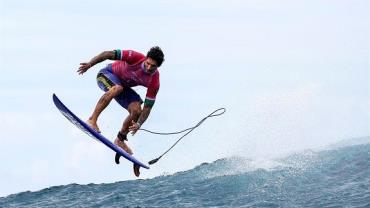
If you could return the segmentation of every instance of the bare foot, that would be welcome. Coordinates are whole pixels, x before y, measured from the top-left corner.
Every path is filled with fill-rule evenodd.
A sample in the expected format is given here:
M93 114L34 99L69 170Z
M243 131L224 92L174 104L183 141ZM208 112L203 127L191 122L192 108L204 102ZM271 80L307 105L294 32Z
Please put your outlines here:
M131 149L125 142L121 141L117 138L116 139L114 142L117 146L121 147L124 151L131 155L133 154L132 150Z
M97 123L92 121L90 118L88 121L87 119L87 124L96 131L96 132L101 133L101 132L98 126L97 127Z

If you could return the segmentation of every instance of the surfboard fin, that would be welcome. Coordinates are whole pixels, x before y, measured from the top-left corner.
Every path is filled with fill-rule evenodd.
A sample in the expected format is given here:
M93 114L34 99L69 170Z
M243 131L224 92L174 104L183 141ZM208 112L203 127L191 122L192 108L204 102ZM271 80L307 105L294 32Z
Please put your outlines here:
M120 164L120 160L119 162L121 156L121 154L120 156L117 152L115 155L115 162L117 165Z
M139 166L135 164L133 166L134 173L136 177L139 177L140 175L140 166Z

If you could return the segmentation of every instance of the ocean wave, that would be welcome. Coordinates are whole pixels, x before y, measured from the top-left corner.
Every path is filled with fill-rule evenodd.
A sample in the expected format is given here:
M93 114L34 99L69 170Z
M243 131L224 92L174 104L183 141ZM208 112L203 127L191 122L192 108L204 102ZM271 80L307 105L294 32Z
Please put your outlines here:
M74 184L52 187L35 192L24 192L0 198L0 207L370 207L370 143L364 142L360 144L345 146L341 145L318 151L309 150L282 158L263 160L256 160L239 157L224 158L210 163L204 163L191 170L144 180L126 181L109 184L94 184L82 185Z

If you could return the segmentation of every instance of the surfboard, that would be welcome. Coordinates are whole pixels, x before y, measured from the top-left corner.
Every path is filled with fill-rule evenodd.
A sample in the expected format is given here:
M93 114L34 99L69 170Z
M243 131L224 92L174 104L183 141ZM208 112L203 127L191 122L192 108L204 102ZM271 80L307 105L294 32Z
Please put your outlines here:
M146 165L135 158L113 143L105 137L100 133L97 132L87 124L84 122L65 106L55 94L53 94L53 101L55 105L64 116L73 124L88 135L94 139L98 140L112 150L120 155L126 159L139 166L144 168L149 169L149 166Z

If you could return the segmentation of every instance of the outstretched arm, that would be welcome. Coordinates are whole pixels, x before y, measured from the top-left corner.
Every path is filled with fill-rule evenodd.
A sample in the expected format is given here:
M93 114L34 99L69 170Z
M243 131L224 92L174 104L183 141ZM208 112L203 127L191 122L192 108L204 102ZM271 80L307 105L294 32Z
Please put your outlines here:
M90 68L96 64L106 60L108 59L110 60L114 60L115 58L115 51L105 51L101 53L93 58L88 62L86 62L80 63L80 66L77 72L80 74L82 74L84 73Z

